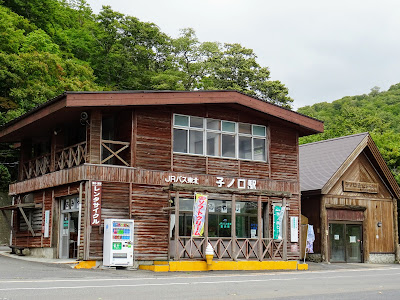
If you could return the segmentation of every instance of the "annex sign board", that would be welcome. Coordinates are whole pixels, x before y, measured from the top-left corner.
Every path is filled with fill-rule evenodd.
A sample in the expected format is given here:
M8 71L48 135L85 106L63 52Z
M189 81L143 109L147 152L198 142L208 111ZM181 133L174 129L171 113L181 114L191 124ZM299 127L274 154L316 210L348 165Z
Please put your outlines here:
M363 182L357 182L347 181L343 181L343 191L352 192L357 192L368 193L377 194L378 192L378 185L377 183Z

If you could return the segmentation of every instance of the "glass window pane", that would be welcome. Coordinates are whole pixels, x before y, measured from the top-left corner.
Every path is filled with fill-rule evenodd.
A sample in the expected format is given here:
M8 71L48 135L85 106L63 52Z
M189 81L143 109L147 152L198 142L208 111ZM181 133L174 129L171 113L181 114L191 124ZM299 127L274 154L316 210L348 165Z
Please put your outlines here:
M179 215L179 236L191 236L192 224L192 214L187 213L183 213Z
M256 238L258 234L258 230L257 229L258 225L257 218L257 202L247 202L241 201L236 203L236 233L238 238Z
M220 156L220 136L222 136L218 133L207 132L207 155L214 156Z
M247 137L239 136L239 158L244 159L252 159L251 139L251 137Z
M173 146L174 153L175 152L187 153L187 130L181 129L174 129Z
M231 205L232 201L213 200L209 200L208 210L209 214L208 219L208 233L210 237L231 237L231 226L232 228L231 216L232 210Z
M174 125L184 126L188 126L189 124L189 117L187 116L178 115L174 115L175 119L174 117Z
M233 135L222 135L222 156L225 157L229 157L234 158L236 157L235 152L235 136Z
M196 154L203 154L203 131L200 131L190 130L189 135L189 153Z
M228 132L235 132L235 122L223 121L222 122L222 130Z
M252 134L251 124L239 123L239 133L248 134Z
M253 139L254 147L254 160L266 161L265 141L265 139L259 139L255 138Z
M199 117L190 117L190 127L203 128L203 118Z
M265 137L266 135L266 128L265 126L253 125L253 135L261 136Z
M207 120L207 129L216 130L220 130L220 122L221 124L220 120L208 119Z
M193 211L194 199L188 198L180 198L179 201L179 211Z

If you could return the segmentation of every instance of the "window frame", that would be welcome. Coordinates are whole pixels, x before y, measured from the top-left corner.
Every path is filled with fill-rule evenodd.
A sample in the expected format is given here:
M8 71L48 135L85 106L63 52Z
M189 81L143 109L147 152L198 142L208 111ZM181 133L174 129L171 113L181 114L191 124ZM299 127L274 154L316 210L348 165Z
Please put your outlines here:
M259 124L254 124L242 122L237 122L212 118L207 118L174 113L172 123L172 143L173 153L189 155L201 156L217 158L232 159L248 161L265 162L266 164L269 160L268 143L268 130L267 126ZM202 154L190 153L190 131L202 132L203 139L202 142ZM174 130L186 130L186 152L175 151L174 146L174 139L175 135ZM223 147L222 139L224 135L229 135L234 137L234 157L230 156L224 156L222 151ZM240 150L239 143L240 137L246 137L251 139L251 158L240 158ZM219 149L213 152L218 154L216 155L212 155L208 154L207 139L207 133L213 133L219 136ZM264 153L265 159L255 159L254 139L264 140ZM191 117L197 118L201 118L203 122L202 128L198 127L190 127ZM188 125L175 125L176 116L188 118ZM223 122L234 123L235 132L223 130ZM211 129L207 128L208 120L217 121L219 124L219 129ZM240 133L240 124L249 125L251 126L251 133ZM254 127L263 127L265 134L264 136L254 134Z

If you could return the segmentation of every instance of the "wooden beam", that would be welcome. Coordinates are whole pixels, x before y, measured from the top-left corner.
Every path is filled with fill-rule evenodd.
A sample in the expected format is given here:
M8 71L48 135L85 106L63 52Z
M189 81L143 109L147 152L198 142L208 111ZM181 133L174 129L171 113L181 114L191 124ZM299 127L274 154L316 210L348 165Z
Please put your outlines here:
M287 203L286 198L283 198L282 205L282 207L285 207L285 209L282 222L283 242L283 260L287 260L287 251L288 239L287 228L288 230L287 222L287 218L289 209L286 207Z
M232 257L236 262L238 254L240 253L236 253L236 196L237 195L233 194L231 200L231 218L232 216L231 225L231 230L232 248Z
M171 190L172 191L188 191L192 192L199 191L213 193L237 194L242 195L254 195L258 196L259 195L273 197L278 197L283 198L292 196L290 192L286 192L266 190L241 189L235 188L223 188L208 186L197 185L185 184L170 184L169 187L164 188L165 191Z
M261 229L262 227L262 204L261 197L260 194L257 198L257 214L258 226L257 230L258 236L258 246L259 260L262 261L263 259L263 249L262 245L263 233Z
M176 261L179 260L179 241L178 243L179 235L179 193L178 191L175 195L175 230L174 234L175 246L175 256L174 258Z
M36 236L34 231L29 220L28 219L22 207L20 206L18 207L28 227L28 228L34 238Z
M342 205L330 204L326 204L325 207L327 209L341 209L357 211L364 211L368 208L364 206L352 205Z

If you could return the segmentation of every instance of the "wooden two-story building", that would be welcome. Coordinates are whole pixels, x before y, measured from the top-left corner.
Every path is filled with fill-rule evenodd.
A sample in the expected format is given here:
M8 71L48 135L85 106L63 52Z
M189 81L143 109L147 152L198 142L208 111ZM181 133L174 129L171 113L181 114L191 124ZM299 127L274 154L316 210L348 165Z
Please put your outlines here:
M135 256L138 261L164 260L205 259L205 247L209 241L214 249L214 258L229 260L293 260L299 258L299 232L300 202L298 137L323 132L323 123L319 121L269 103L232 91L170 92L127 91L123 92L66 92L7 124L0 130L0 142L20 144L19 180L10 185L9 192L13 199L13 204L0 210L12 210L12 247L29 248L32 254L56 258L102 259L104 219L111 218L135 219ZM191 237L191 226L193 210L193 199L196 192L207 194L209 200L203 237ZM274 210L276 206L285 207L282 236L274 237ZM92 185L101 182L102 188L100 208L93 219Z

